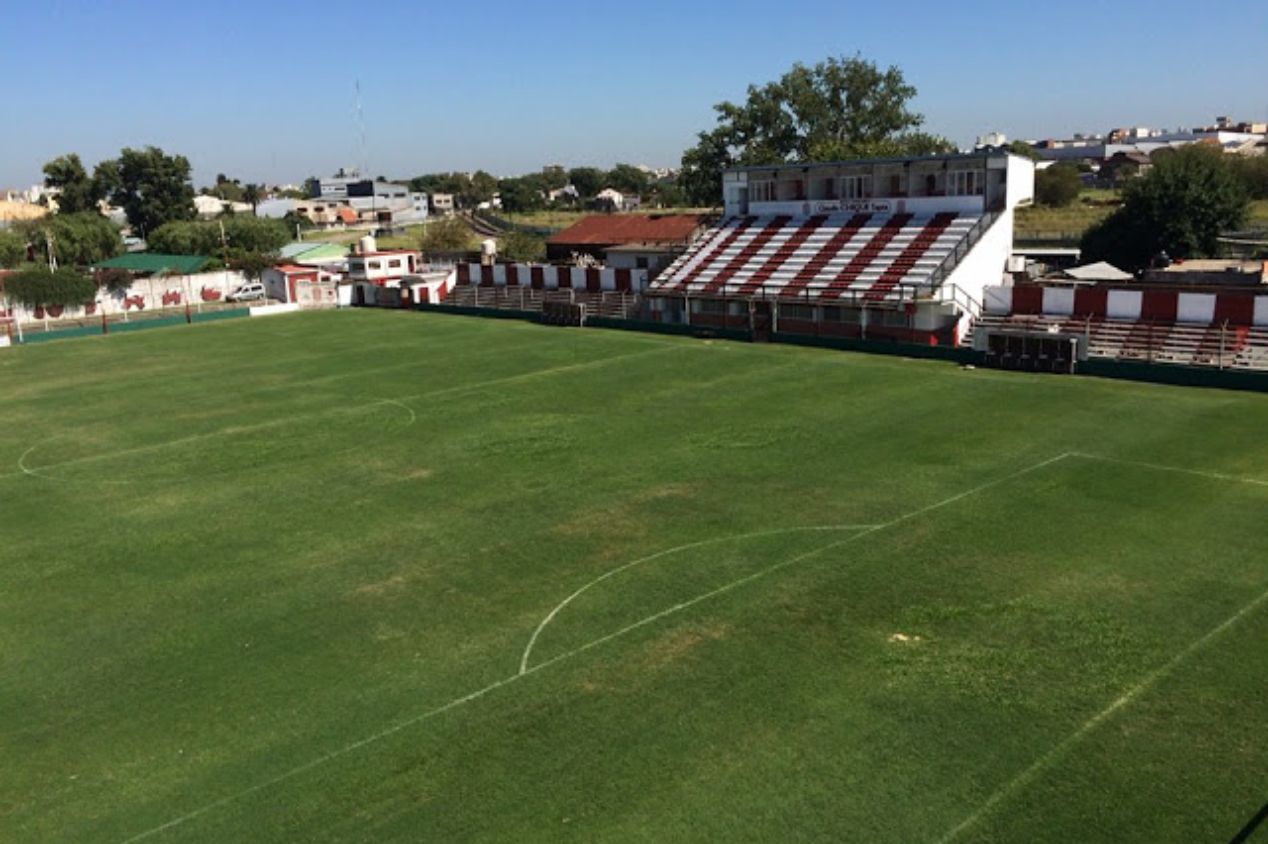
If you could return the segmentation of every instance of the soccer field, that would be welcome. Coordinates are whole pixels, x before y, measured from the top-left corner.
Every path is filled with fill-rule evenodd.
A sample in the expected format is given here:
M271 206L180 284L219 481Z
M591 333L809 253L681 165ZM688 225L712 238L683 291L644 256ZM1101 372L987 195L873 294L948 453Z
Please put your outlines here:
M1268 396L961 368L948 363L404 312L344 311L226 322L0 350L0 841L1148 841L1229 841L1268 803Z

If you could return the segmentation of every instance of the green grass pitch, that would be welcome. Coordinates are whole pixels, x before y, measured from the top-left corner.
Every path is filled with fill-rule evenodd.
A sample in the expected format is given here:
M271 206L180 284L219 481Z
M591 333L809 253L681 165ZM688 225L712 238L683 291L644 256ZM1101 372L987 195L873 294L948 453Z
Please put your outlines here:
M0 350L0 839L7 841L1009 841L1228 841L1268 799L1268 398L1261 395L962 369L946 363L402 312L349 311L185 327Z

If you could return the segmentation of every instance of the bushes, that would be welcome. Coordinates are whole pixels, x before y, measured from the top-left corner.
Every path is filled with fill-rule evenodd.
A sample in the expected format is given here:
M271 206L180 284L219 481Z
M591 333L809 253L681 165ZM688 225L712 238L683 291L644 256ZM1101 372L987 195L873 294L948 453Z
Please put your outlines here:
M290 241L291 234L285 223L279 220L258 218L249 216L234 216L212 221L181 221L165 223L149 235L147 243L151 251L170 254L217 256L222 254L226 245L231 253L274 253ZM221 237L221 224L224 228L224 242Z
M498 257L506 260L520 262L538 262L544 260L546 255L546 244L544 239L524 232L512 231L500 239Z
M98 288L92 279L73 269L65 268L50 272L46 269L31 268L5 278L5 290L9 299L33 308L39 306L65 307L82 305L93 301Z
M1035 176L1035 199L1038 204L1054 207L1065 207L1076 199L1082 187L1080 176L1077 168L1067 165L1056 165L1037 172Z
M423 252L433 252L460 251L472 249L475 244L471 231L463 221L457 217L445 217L427 223L424 228L420 245Z
M25 258L25 239L14 232L0 230L0 268L14 268Z

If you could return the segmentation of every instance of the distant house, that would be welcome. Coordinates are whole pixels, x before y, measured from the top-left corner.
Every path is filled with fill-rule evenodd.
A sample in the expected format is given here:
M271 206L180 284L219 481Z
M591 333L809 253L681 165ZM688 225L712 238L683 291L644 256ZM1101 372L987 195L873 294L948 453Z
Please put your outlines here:
M575 202L580 198L578 189L572 183L565 186L547 191L546 198L552 202Z
M635 262L641 253L651 261L653 255L676 254L686 249L704 229L702 216L690 214L612 214L587 216L568 228L547 238L547 259L565 261L575 255L588 255L601 261L607 261L610 249L638 244L639 250L631 253Z
M455 209L454 198L453 194L433 193L430 198L430 207L433 214L441 216L453 214Z
M247 203L224 200L218 197L207 195L197 195L193 201L198 215L203 218L213 218L225 213L251 213L253 209L251 205Z

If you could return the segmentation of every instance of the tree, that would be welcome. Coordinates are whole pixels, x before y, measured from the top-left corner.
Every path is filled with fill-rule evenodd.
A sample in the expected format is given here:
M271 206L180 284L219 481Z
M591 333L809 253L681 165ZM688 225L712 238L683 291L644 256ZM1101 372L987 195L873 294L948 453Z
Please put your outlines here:
M278 259L276 253L263 252L250 250L233 250L229 257L228 263L229 267L242 273L248 280L255 281L259 279L265 270L275 265Z
M5 291L9 299L30 307L45 306L78 306L93 301L98 287L91 278L70 267L64 267L51 272L46 268L30 268L5 277Z
M649 174L635 166L618 162L606 175L606 185L624 194L641 195L647 191L650 183Z
M565 187L568 183L568 175L567 171L564 167L557 165L550 165L542 168L541 175L544 185L547 190L553 190Z
M1249 197L1257 200L1268 199L1268 156L1235 156L1232 161L1232 170L1242 184Z
M1039 156L1036 150L1030 144L1020 140L1014 140L1006 145L1007 151L1013 154L1027 158L1033 161L1039 160Z
M261 198L261 186L254 183L249 183L242 189L242 201L251 205L254 213L257 208Z
M917 92L896 66L881 71L875 63L856 57L830 58L811 67L797 63L777 81L748 88L746 101L741 106L726 101L715 106L717 124L713 130L699 133L697 145L683 153L681 183L691 201L705 206L721 202L721 172L729 166L843 159L881 155L917 155L948 151L954 147L945 139L919 131L924 117L907 106Z
M1053 166L1037 172L1035 178L1035 200L1038 204L1056 207L1065 207L1076 199L1083 187L1078 170L1072 166L1063 164Z
M25 222L18 228L31 242L37 255L42 261L48 256L48 239L52 239L54 256L59 264L86 266L120 254L123 250L123 242L119 231L113 223L94 210L72 214L59 213L53 216Z
M53 159L44 165L45 186L60 189L57 201L59 214L73 214L90 211L97 211L97 203L102 197L102 188L94 179L89 176L77 154L72 153Z
M568 180L577 190L580 198L585 199L593 198L604 188L605 176L604 172L597 168L591 167L579 167L571 169L568 173Z
M545 260L546 255L546 244L544 239L525 232L511 231L499 240L499 256L511 261L522 262L533 262Z
M5 230L0 230L0 268L13 268L19 265L25 257L26 251L26 243L24 238L13 232Z
M168 221L194 220L196 213L193 203L194 192L190 179L190 162L183 156L165 154L159 147L149 146L142 150L124 148L117 160L102 163L97 170L102 183L108 185L112 201L123 208L134 231L146 236Z
M545 206L540 179L534 176L525 176L511 179L504 179L499 182L499 190L503 209L508 212L515 213L537 210Z
M232 253L274 253L291 240L292 231L284 221L241 215L206 221L175 221L166 223L151 233L147 241L153 251L162 253L213 256L222 255L227 249Z
M421 249L425 252L465 251L473 247L472 232L460 218L451 216L428 222L424 227L420 245Z
M1158 160L1149 173L1128 183L1121 207L1085 234L1081 246L1083 258L1089 261L1106 260L1125 269L1135 270L1147 266L1156 255L1165 251L1170 257L1191 258L1216 255L1219 249L1218 238L1222 232L1242 226L1247 210L1247 194L1220 150L1191 145Z

